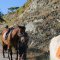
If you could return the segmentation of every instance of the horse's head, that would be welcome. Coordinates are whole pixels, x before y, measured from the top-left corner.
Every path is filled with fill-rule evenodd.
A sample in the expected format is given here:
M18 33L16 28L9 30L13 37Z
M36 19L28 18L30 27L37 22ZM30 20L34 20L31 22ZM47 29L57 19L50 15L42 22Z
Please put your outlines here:
M22 32L23 34L25 31L25 26L18 26L18 34L19 38Z
M20 30L20 32L25 32L25 28L26 30L25 26L18 26Z

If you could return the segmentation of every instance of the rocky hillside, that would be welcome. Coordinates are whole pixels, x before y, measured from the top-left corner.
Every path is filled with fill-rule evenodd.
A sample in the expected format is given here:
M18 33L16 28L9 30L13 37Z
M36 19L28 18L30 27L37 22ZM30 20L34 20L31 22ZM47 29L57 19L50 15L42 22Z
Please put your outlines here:
M20 25L23 21L23 25L24 23L26 27L26 31L28 31L30 37L30 41L32 43L28 46L36 48L37 46L38 49L42 49L45 48L43 49L47 51L48 49L49 43L52 37L56 36L60 34L60 0L32 0L32 1L29 7L25 10L23 14L22 14L17 17L18 18L18 22Z
M19 26L21 24L25 24L26 28L26 30L29 34L30 40L29 47L33 47L39 49L43 49L44 51L48 51L49 47L48 49L49 45L49 43L52 37L56 36L60 34L60 0L32 0L32 1L29 6L29 7L26 8L22 14L18 14L16 17L17 22L16 25L18 22Z

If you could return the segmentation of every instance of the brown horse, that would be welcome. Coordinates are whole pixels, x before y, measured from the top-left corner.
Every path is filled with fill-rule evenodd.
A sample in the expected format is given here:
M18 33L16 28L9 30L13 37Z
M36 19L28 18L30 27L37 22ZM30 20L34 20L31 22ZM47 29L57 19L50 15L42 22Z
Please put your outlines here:
M4 52L4 51L8 49L8 54L9 60L11 59L12 60L12 45L16 50L17 55L16 60L18 60L18 51L19 49L20 60L23 55L24 60L26 59L26 53L27 49L28 37L27 33L25 33L25 28L20 26L19 27L14 29L11 33L9 33L8 37L5 41L4 35L6 34L7 30L8 29L3 30L2 35L2 39L3 51L3 57L5 57ZM9 58L9 54L10 52L10 56ZM22 33L23 33L23 34L22 35ZM24 38L21 38L22 37Z
M8 49L8 54L9 60L10 60L10 58L11 57L11 59L12 60L12 45L16 50L17 52L18 53L18 49L17 46L19 38L18 33L20 33L20 28L16 28L11 32L10 32L6 40L5 39L5 35L7 31L7 29L3 30L2 33L2 40L3 52L3 57L5 57L4 52L4 51ZM9 56L9 52L11 56ZM18 54L17 53L17 55L18 58Z

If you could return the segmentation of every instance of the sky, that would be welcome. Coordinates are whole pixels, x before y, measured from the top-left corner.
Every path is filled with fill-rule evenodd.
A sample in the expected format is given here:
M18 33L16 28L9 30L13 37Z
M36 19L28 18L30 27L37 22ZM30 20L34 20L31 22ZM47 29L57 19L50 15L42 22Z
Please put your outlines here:
M0 11L4 14L6 14L8 12L8 8L12 7L16 7L14 6L19 7L20 7L24 5L27 1L28 0L0 0Z

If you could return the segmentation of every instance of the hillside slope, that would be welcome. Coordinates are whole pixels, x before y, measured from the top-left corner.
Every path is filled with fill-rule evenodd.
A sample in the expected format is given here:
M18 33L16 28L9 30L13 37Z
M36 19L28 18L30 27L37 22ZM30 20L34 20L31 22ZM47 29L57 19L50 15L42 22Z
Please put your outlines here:
M36 48L41 49L45 48L43 49L47 51L49 46L49 43L52 37L56 36L60 34L60 0L32 0L32 2L28 8L26 9L22 15L18 16L18 20L20 20L20 22L18 21L19 24L23 22L24 25L25 23L26 27L26 32L27 30L30 34L29 35L31 40L30 43L31 41L30 47L38 47Z
M18 21L18 16L22 14L23 12L24 14L24 12L29 6L32 1L33 0L27 0L27 1L24 5L19 8L14 12L10 12L3 16L3 17L6 22L5 24L6 24L10 25L8 26L13 25L17 23L14 23ZM20 21L20 20L19 19L19 21Z

